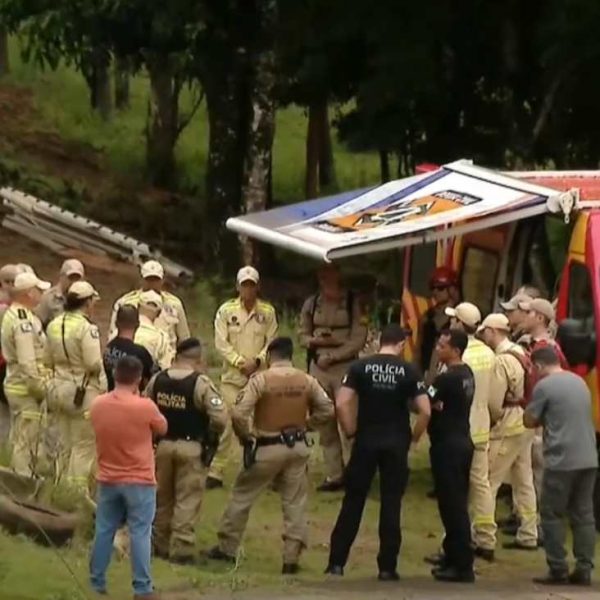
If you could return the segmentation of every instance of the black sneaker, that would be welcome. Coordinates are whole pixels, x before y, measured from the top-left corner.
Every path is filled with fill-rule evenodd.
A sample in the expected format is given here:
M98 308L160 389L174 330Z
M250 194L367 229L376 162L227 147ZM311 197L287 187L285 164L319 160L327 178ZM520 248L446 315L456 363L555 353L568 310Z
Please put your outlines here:
M551 569L545 576L537 577L533 578L533 582L537 584L544 585L565 585L569 583L569 577L567 572L552 571Z
M537 551L538 549L537 540L535 545L527 545L520 542L516 540L502 544L504 549L512 550L531 551Z
M490 563L494 562L495 556L494 550L481 548L480 547L476 547L473 552L475 557L480 558Z
M294 575L298 573L299 571L299 565L295 563L284 563L282 569L282 574L285 575Z
M424 562L431 565L436 567L440 567L444 565L446 560L445 556L442 552L438 552L424 557Z
M432 571L432 575L436 580L445 582L468 583L473 583L475 580L475 576L473 570L461 571L453 567L443 567L445 568L433 569Z
M401 579L400 578L399 574L395 571L380 571L378 575L378 579L379 581L390 582L398 581Z
M587 587L591 586L591 572L587 570L581 570L577 569L569 575L568 580L570 584L574 585Z
M206 490L210 490L222 488L224 487L223 481L214 477L209 476L206 480L205 488Z
M344 484L342 480L335 481L325 480L322 484L317 487L317 492L336 492L340 491L344 489Z
M221 550L218 546L215 546L209 550L206 554L207 558L214 560L232 563L236 563L236 558L233 556L227 554Z
M344 569L342 566L336 565L329 565L324 572L324 574L329 575L341 577L344 575Z

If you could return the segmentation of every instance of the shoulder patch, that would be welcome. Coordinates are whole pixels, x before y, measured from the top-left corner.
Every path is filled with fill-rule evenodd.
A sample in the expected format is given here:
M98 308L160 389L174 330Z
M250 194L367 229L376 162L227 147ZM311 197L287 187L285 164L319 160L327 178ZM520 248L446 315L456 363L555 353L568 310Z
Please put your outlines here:
M218 396L212 396L209 401L210 405L216 408L218 407L222 407L223 403L222 399Z
M257 307L263 310L268 313L274 313L275 311L275 307L274 309L273 305L268 302L262 300L258 300L257 305Z
M25 333L29 333L33 332L33 326L31 322L28 321L20 324L20 328L21 332Z
M28 319L28 315L26 310L22 308L19 308L17 311L17 315L19 319L23 320Z
M100 338L100 334L97 326L93 325L90 329L90 337L93 339L98 339Z

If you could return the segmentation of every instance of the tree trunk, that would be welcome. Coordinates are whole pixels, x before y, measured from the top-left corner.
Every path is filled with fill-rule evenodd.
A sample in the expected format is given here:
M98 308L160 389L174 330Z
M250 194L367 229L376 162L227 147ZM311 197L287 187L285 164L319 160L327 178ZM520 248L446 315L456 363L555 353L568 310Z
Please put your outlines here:
M179 118L179 98L180 86L176 79L176 72L167 54L152 54L147 60L151 94L146 132L146 163L148 175L153 184L166 187L172 186L176 180L174 150L178 134Z
M8 45L8 35L5 29L0 28L0 77L4 76L10 72L9 50Z
M330 126L329 120L327 99L323 99L318 109L319 129L319 184L321 190L327 189L331 190L336 187L336 177Z
M115 101L115 106L117 110L124 110L130 107L130 62L128 57L124 56L117 56L115 60L114 71Z
M93 48L90 59L91 63L87 75L84 70L84 75L90 89L90 99L91 107L96 110L103 120L110 119L112 111L112 104L111 85L109 73L110 63L110 53L103 47Z
M380 149L379 152L380 169L381 177L381 184L388 182L390 179L390 171L389 152L385 149Z
M310 104L308 110L308 117L306 147L306 163L305 186L305 197L308 199L313 199L317 197L319 192L319 152L320 148L319 139L319 130L318 111L315 104Z

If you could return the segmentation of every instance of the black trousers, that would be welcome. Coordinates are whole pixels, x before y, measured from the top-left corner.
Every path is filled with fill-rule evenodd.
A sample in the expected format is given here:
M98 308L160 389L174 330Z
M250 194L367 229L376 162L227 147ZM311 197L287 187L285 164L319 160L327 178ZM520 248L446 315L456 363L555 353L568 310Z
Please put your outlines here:
M471 544L471 526L468 511L469 478L473 452L473 446L470 438L454 436L444 440L434 441L430 449L430 457L440 516L445 530L443 548L446 559L446 564L462 571L472 571L474 558Z
M350 550L359 528L368 492L377 469L380 475L380 504L379 527L380 548L377 560L380 571L395 571L397 567L397 559L401 543L401 531L400 522L401 502L408 479L407 457L409 444L408 440L360 440L356 439L345 475L345 494L337 521L331 536L329 565L345 566Z

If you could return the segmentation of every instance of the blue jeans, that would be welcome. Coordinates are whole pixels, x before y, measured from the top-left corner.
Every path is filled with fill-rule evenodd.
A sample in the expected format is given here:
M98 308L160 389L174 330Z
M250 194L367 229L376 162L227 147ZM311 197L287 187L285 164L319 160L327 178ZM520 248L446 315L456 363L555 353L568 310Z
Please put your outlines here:
M111 559L114 538L118 528L127 523L130 539L130 551L134 592L138 595L147 595L153 592L153 588L150 570L151 558L151 536L156 504L156 486L135 484L112 484L98 483L97 502L94 544L90 560L90 581L94 590L101 593L106 592L106 572Z

